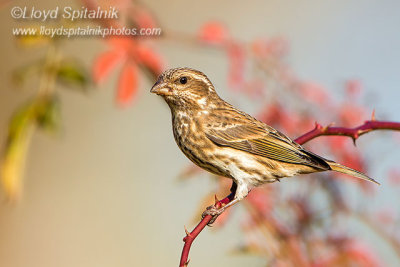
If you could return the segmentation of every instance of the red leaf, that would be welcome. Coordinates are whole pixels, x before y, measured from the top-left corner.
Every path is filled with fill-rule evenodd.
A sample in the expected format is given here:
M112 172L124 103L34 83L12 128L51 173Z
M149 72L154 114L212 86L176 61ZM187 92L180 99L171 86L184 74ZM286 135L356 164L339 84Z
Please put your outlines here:
M119 53L115 51L106 51L99 55L95 60L93 65L92 74L93 79L96 83L100 83L104 82L104 80L108 78L111 72L117 65L117 64L121 62L123 58L123 54Z
M328 140L327 140L329 143L329 145L333 152L337 152L338 153L344 150L347 143L349 141L347 137L343 136L330 136Z
M300 85L300 90L305 99L318 104L322 106L323 108L330 100L330 98L325 88L318 84L311 82L302 82Z
M344 263L348 262L350 266L357 266L374 267L383 266L379 260L376 256L373 251L360 242L354 241L347 241L346 244L342 244L340 249L333 251L329 254L324 255L324 257L321 257L315 260L317 261L311 266L317 267L334 266L343 266L343 262Z
M160 75L163 69L163 63L160 56L152 49L150 47L142 45L138 45L136 49L136 56L138 61L143 64L148 68L149 68L152 73L156 76Z
M260 120L268 124L278 128L285 132L286 134L291 135L295 132L297 128L296 121L301 121L297 114L293 113L289 113L283 106L276 102L267 106L257 117Z
M400 184L400 170L396 169L391 169L389 172L388 176L389 176L388 180L389 184L396 186L399 186Z
M122 53L126 53L130 51L134 48L136 44L136 40L131 38L129 38L126 36L115 36L117 37L112 37L108 39L107 38L107 43L111 46L112 46L114 50L119 51Z
M229 72L228 77L230 86L233 88L237 88L243 85L244 81L244 76L243 76L245 64L245 55L243 47L236 43L231 43L228 47L227 54L228 52L229 66Z
M118 83L117 96L117 102L122 105L125 106L132 102L132 100L135 95L137 91L138 84L138 80L137 67L131 63L127 62L124 66L121 72Z
M225 210L219 217L218 215L218 219L214 222L213 226L217 227L221 227L225 225L230 217L231 215L232 209L229 209Z
M365 109L357 106L353 103L345 103L340 107L339 116L341 124L342 125L346 127L352 127L356 125L361 122L365 117L366 119L366 114Z
M371 249L370 249L363 244L359 242L354 241L349 244L346 247L343 252L343 253L347 257L351 259L356 265L357 263L362 266L371 267L375 267L382 266L382 265L376 256Z
M347 166L356 170L363 172L365 172L364 163L363 159L359 153L351 151L352 150L342 150L341 160L343 161L342 163Z
M227 40L229 35L227 29L221 23L217 22L208 22L201 27L198 34L198 38L202 41L212 44L222 44L226 42Z
M362 85L360 81L356 80L350 80L346 82L345 86L347 95L351 97L355 97L361 93L362 91Z
M255 55L256 57L263 58L274 57L278 58L282 57L286 55L288 50L288 44L286 40L282 38L278 37L274 37L276 38L268 39L256 39L256 40L252 42L251 47L252 51Z
M258 99L261 97L263 97L264 91L264 86L263 82L259 79L252 79L252 80L244 82L240 88L237 89L241 91L244 93L250 98L254 99Z
M388 207L387 207L383 209L378 211L376 215L376 217L379 221L379 223L384 224L391 224L395 222L396 214L396 212L392 209Z
M270 214L274 206L274 204L272 196L271 197L272 193L271 187L268 188L266 187L261 189L259 188L253 189L251 193L247 196L246 200L260 213L264 215L269 214Z

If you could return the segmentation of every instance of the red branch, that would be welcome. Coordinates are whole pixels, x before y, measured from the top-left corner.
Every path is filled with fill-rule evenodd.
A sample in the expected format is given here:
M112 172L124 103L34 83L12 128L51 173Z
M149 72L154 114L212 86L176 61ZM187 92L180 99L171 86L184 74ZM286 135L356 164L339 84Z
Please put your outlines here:
M381 121L372 120L368 121L365 121L364 124L354 128L336 127L328 126L324 127L317 123L314 129L295 139L296 143L303 144L317 137L322 136L334 135L335 136L347 136L352 138L354 142L359 137L364 134L374 130L400 130L400 123L395 122Z
M324 127L317 123L314 129L295 139L298 144L303 144L317 137L322 136L347 136L352 138L354 142L360 136L371 131L378 130L393 130L400 131L400 123L395 122L381 121L376 121L373 115L372 120L366 121L361 125L355 128L337 127L328 126ZM192 232L188 232L185 227L186 235L183 240L184 241L184 245L181 256L180 265L178 266L183 267L188 266L189 263L188 258L189 252L192 244L195 239L211 220L213 216L207 215L200 222L193 230ZM233 195L231 194L220 201L216 200L215 206L218 208L229 203L233 199Z
M186 236L183 239L184 243L185 243L182 251L180 263L179 267L184 267L188 266L189 262L188 257L191 246L191 245L195 239L200 233L208 224L212 219L212 215L206 215L200 222L193 230L189 233L185 227ZM215 205L218 209L219 208L223 205L228 204L233 198L234 196L235 195L231 194L221 200L217 200L219 199L215 198Z

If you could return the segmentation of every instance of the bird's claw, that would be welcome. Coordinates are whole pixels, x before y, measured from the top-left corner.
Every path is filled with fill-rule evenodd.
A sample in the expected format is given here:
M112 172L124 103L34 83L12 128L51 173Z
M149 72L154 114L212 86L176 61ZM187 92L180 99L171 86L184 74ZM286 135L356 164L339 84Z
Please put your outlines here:
M217 218L224 210L224 208L218 208L214 205L210 205L212 206L207 207L205 211L202 214L202 218L206 217L208 215L212 216L212 218L208 223L207 225L210 226L214 223Z

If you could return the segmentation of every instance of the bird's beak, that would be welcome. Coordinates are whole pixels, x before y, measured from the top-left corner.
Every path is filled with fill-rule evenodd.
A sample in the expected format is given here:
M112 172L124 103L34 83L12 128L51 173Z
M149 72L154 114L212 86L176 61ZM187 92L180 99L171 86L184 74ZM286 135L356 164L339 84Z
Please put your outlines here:
M168 87L167 83L157 81L153 86L150 91L151 93L155 93L155 94L163 96L172 95L172 91L170 87Z

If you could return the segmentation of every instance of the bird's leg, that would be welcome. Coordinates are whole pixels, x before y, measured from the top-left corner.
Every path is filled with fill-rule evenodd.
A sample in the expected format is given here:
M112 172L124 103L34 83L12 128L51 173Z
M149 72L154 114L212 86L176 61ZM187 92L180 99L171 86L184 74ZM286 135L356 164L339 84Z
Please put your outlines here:
M230 189L231 194L228 196L232 196L232 200L235 195L237 190L237 184L233 179L232 184L232 185Z
M233 181L230 191L231 191L231 193L228 197L230 200L230 202L224 206L219 208L217 208L215 204L210 206L203 212L202 217L203 218L208 215L210 215L213 217L208 224L210 226L216 220L219 215L223 213L226 209L234 205L247 196L248 192L248 190L247 185L243 184L239 184L239 192L237 182Z

